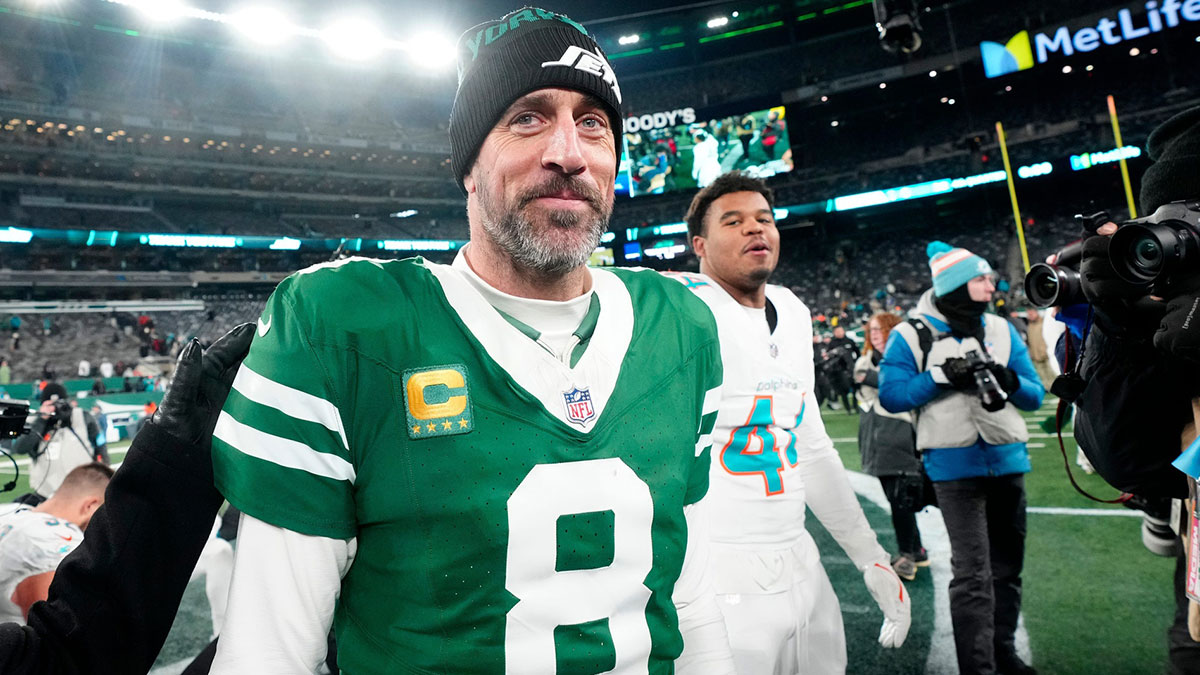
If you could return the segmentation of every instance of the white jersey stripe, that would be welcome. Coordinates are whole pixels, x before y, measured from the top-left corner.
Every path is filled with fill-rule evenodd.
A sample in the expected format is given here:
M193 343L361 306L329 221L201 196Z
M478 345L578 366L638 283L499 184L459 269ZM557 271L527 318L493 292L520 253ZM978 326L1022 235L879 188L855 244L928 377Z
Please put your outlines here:
M347 440L339 410L334 404L327 400L276 382L254 371L243 363L235 377L232 388L248 399L261 405L272 408L296 419L317 423L338 434L345 448L349 450Z
M315 475L353 483L356 477L353 465L345 459L332 454L319 452L302 443L263 432L238 421L223 410L218 419L213 435L244 454L288 468L302 470Z
M947 254L931 263L931 270L933 274L937 274L949 267L973 255L971 252L964 249L959 249L947 253Z

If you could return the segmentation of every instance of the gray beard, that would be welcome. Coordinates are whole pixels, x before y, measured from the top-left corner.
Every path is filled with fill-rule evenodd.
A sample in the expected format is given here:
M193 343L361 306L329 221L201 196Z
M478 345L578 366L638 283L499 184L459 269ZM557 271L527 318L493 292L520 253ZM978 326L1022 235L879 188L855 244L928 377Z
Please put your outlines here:
M582 230L582 236L575 237L566 247L557 241L558 237L540 237L525 208L533 199L519 199L517 208L507 208L500 214L495 213L492 204L481 194L480 202L484 215L482 226L484 231L517 265L544 276L561 276L584 265L599 244L602 236L607 230L611 209L592 203L593 212L582 214L566 211L548 211L549 230L559 232Z

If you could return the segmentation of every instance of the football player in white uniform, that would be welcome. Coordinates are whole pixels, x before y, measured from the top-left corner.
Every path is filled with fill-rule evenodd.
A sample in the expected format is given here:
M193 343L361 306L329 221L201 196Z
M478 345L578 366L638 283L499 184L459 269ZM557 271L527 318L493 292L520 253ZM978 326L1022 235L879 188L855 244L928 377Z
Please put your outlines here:
M55 493L36 507L16 503L0 506L0 622L12 621L23 624L33 603L45 599L59 563L82 542L84 532L93 514L104 502L105 490L114 471L104 463L92 462L75 468L68 472Z
M723 175L695 196L687 216L689 234L700 263L701 275L678 275L708 305L717 319L725 377L712 448L709 501L714 582L740 674L841 673L846 669L845 637L838 600L820 562L816 545L804 526L806 504L854 562L885 617L879 640L884 647L900 647L910 626L909 596L865 517L819 415L815 393L810 310L788 289L765 283L778 262L780 238L774 222L772 193L763 182L734 172Z

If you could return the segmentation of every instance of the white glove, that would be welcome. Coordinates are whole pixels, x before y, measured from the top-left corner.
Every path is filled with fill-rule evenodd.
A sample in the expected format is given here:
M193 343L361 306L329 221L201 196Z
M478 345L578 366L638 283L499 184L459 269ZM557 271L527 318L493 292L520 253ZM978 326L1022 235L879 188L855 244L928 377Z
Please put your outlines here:
M864 570L864 581L869 591L885 616L878 640L884 648L899 648L904 642L911 626L911 614L910 597L902 582L886 559L881 562L877 562Z

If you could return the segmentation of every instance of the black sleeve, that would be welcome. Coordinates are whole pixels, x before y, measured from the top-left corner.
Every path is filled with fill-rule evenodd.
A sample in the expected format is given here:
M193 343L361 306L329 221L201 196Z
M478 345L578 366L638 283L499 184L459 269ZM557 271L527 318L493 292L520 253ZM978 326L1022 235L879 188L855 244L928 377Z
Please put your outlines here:
M52 674L109 675L149 672L165 640L191 573L212 528L222 497L213 484L210 449L184 443L150 422L139 433L107 490L105 503L93 516L82 544L61 562L49 591L49 600L32 605L27 627L0 623L0 672L9 675Z
M13 448L16 453L34 456L38 455L48 422L47 420L38 415L31 424L30 433L19 436L14 442Z
M864 372L864 379L859 384L860 387L867 387L878 388L878 377L879 371L876 369L869 369Z
M1110 336L1095 324L1087 339L1083 370L1086 385L1077 403L1075 438L1099 474L1110 484L1118 489L1145 497L1187 497L1185 475L1170 465L1181 451L1180 437L1183 427L1193 419L1191 406L1192 390L1200 372L1195 366L1169 358L1155 349L1149 340Z

